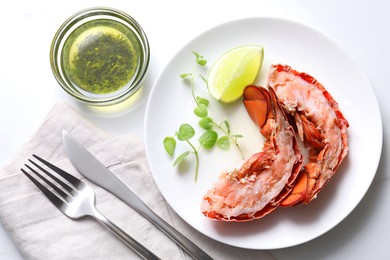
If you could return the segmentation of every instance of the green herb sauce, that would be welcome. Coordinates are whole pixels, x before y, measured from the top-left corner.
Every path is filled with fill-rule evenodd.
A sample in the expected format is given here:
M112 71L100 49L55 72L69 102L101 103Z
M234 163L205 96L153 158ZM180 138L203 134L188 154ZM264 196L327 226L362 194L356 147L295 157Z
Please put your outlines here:
M140 45L136 37L132 31L120 23L112 20L97 20L88 22L80 26L73 32L65 43L62 59L62 63L69 80L75 85L88 92L96 94L108 94L116 91L129 84L136 73L139 65L140 57Z

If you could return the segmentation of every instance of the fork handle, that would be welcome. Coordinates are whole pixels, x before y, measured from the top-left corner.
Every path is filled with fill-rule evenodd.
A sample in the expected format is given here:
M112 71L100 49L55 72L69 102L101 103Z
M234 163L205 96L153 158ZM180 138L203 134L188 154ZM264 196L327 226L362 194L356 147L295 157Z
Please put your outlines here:
M144 259L153 260L159 260L160 258L158 257L153 253L141 244L128 234L120 228L113 223L98 211L96 210L95 209L92 215L95 218L102 224L110 230L117 236L126 244L131 248L140 256Z

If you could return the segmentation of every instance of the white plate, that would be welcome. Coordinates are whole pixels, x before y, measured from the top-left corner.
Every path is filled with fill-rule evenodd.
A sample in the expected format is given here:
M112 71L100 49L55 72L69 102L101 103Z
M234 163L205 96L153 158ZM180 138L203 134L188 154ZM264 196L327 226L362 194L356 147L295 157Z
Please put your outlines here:
M147 106L145 128L146 152L153 176L161 192L169 204L185 221L200 232L218 241L238 247L254 249L272 249L288 247L306 242L323 234L341 222L358 204L368 189L376 172L380 157L382 142L382 124L378 104L369 82L363 72L339 46L325 35L310 27L290 21L272 18L250 18L227 23L206 31L191 41L176 54L159 76L152 90ZM202 197L215 181L222 170L234 167L242 160L236 150L232 149L226 152L217 149L200 152L199 182L194 183L194 159L178 169L172 167L173 159L166 154L162 145L164 137L173 135L181 123L197 124L197 120L192 111L194 107L189 86L178 76L182 73L191 72L196 67L191 51L197 51L207 59L210 67L218 57L231 48L247 44L261 44L265 50L265 58L260 81L264 81L270 63L285 63L300 71L307 72L321 82L338 102L342 111L350 124L348 131L350 151L347 157L338 169L337 173L319 194L318 198L308 205L304 205L293 208L280 208L262 219L244 223L222 223L210 220L203 216L199 208ZM215 120L229 120L235 133L244 134L241 144L246 158L260 149L262 140L258 131L249 118L241 102L231 106L225 106L212 101L210 105L210 112ZM196 93L211 100L203 83L199 79L196 83ZM178 143L176 156L188 148L182 143Z

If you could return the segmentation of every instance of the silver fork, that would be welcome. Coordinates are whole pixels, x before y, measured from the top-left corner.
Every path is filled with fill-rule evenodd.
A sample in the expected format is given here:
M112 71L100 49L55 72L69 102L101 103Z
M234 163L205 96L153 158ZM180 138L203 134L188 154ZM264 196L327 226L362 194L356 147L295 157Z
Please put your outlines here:
M133 238L109 220L98 211L95 206L95 194L92 188L84 182L66 172L36 155L32 156L55 172L65 180L63 181L35 162L29 159L30 163L51 179L50 180L41 174L35 169L26 164L25 165L28 169L42 180L42 181L52 188L48 188L22 168L21 170L46 196L55 206L67 216L72 219L77 219L88 216L93 217L110 230L144 259L159 259L158 257Z

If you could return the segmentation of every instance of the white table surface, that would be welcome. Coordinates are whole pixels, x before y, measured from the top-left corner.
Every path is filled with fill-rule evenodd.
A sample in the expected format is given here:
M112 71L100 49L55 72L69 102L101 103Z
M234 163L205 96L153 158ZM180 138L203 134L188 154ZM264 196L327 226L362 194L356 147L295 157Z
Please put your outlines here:
M361 67L369 79L377 97L382 114L384 133L382 155L376 176L369 190L357 208L343 221L333 229L315 240L294 247L268 251L277 259L390 259L390 249L388 241L388 235L390 231L390 165L389 154L390 122L390 90L388 77L390 69L390 2L386 0L325 0L245 1L212 1L208 0L186 1L150 1L144 0L122 1L29 1L14 0L2 5L0 19L0 88L1 92L0 111L1 118L0 137L0 166L5 165L37 128L51 107L59 101L65 101L75 107L85 116L101 127L114 135L133 133L143 137L143 122L147 98L154 81L164 66L180 47L205 30L216 25L239 18L263 16L280 17L300 22L318 29L328 35L341 45L346 51ZM152 53L150 70L141 95L132 108L118 114L96 113L73 100L59 87L52 74L49 62L49 50L52 38L58 27L72 14L84 8L101 5L118 8L132 15L143 27L149 39ZM16 248L0 224L0 259L22 259Z

